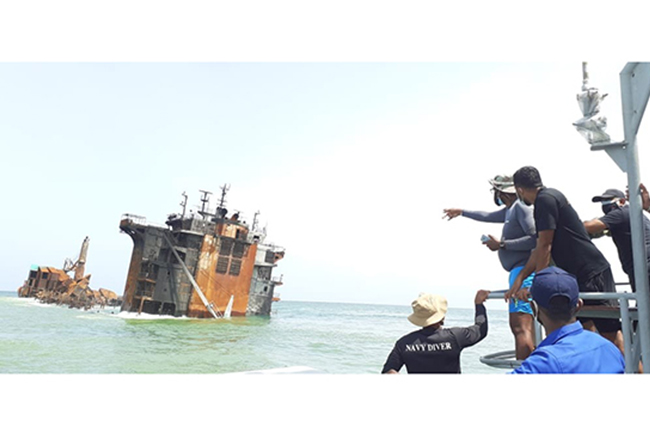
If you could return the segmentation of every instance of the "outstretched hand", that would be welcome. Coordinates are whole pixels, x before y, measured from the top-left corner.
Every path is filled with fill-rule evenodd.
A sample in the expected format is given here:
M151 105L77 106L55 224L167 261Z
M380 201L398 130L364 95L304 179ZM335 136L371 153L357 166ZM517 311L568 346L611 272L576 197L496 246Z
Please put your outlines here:
M449 220L450 220L461 215L462 213L462 209L451 208L449 209L443 209L444 214L442 218L444 219L445 217Z

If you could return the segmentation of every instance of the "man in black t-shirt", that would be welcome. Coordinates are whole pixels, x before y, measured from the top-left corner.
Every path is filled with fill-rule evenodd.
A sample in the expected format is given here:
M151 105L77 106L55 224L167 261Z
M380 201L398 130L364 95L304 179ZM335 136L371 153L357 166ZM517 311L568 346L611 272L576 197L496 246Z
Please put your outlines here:
M534 216L537 233L537 244L529 260L505 296L506 300L515 296L521 299L529 296L526 289L520 290L523 280L533 272L537 272L549 266L551 257L555 265L574 275L578 281L580 292L616 292L614 281L608 261L591 241L580 218L564 195L556 189L543 187L538 169L529 166L520 168L513 176L516 192L525 205L534 205ZM619 319L590 319L580 318L584 328L592 331L597 330L600 334L614 343L623 352L623 341ZM616 306L618 302L611 300L586 300L584 305L605 305Z
M632 239L630 225L630 220L629 207L626 203L625 195L622 191L615 189L608 189L602 195L593 197L592 202L601 202L602 210L605 215L584 223L585 228L589 234L594 235L600 234L608 229L616 246L621 264L624 271L628 276L632 290L636 293L636 288L634 278L634 265L632 251ZM646 252L646 256L650 261L650 220L643 216Z
M398 340L383 366L382 373L396 374L405 365L409 374L418 373L461 373L460 364L460 355L462 350L479 342L487 335L488 328L486 311L483 304L490 292L480 289L475 296L475 324L467 327L442 328L447 309L447 300L440 295L422 294L412 303L413 313L407 318L412 323L423 328L406 335Z

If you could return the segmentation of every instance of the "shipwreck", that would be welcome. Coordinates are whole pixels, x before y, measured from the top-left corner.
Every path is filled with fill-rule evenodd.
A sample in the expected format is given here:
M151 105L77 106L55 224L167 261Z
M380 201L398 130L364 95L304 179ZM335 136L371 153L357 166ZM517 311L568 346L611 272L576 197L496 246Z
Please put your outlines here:
M65 259L63 268L33 265L30 269L27 279L18 290L18 296L35 298L41 302L60 305L67 305L71 308L89 309L93 307L98 307L102 308L107 306L116 307L121 305L121 298L115 293L107 289L94 290L89 287L91 274L84 275L89 243L90 238L86 237L83 242L78 259L74 261L69 258ZM74 272L73 277L68 274Z
M123 214L119 226L121 231L129 235L134 244L123 296L122 311L193 318L216 318L236 316L270 315L272 303L279 298L274 292L276 287L282 284L282 277L274 277L272 273L278 262L285 254L284 248L265 242L267 228L258 228L257 211L251 227L240 219L240 213L236 211L229 215L226 206L226 196L229 186L221 186L221 197L214 211L209 211L209 191L202 191L200 210L186 215L187 195L183 192L182 213L169 215L164 225L148 223L145 217L129 214Z

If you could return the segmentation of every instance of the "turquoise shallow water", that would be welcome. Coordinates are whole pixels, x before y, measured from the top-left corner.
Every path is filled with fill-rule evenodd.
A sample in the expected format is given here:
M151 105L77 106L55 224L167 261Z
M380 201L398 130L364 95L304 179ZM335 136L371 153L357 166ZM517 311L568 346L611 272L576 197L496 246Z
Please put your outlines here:
M296 366L307 366L325 373L372 374L379 372L396 339L416 328L406 320L410 306L398 306L282 301L274 305L271 317L234 318L226 320L204 320L125 317L116 309L82 311L65 307L40 304L31 299L18 298L14 292L0 292L0 373L108 374L117 373L141 374L158 373L226 373ZM485 374L504 374L505 370L494 369L480 363L479 356L513 348L513 340L509 332L506 310L491 310L488 300L489 333L486 339L462 353L462 368L464 373ZM473 309L449 309L445 326L463 326L473 323Z

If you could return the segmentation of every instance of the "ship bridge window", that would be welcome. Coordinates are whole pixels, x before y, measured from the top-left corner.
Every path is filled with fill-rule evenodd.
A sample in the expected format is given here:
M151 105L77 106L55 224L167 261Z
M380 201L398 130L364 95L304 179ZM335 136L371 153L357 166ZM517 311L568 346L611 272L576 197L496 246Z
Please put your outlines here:
M232 255L237 258L242 258L244 254L246 244L243 242L235 242Z
M241 266L241 260L232 260L229 273L231 275L237 276L240 274Z
M271 276L271 268L269 267L259 267L257 271L258 275L258 279L259 278L267 280L270 280Z
M229 262L229 258L225 257L219 257L218 261L217 262L216 272L222 274L226 274L228 269Z
M265 261L267 263L274 263L274 261L275 255L273 251L269 250L266 252Z
M221 243L220 250L219 254L227 256L231 255L233 247L234 241L232 238L221 238Z

